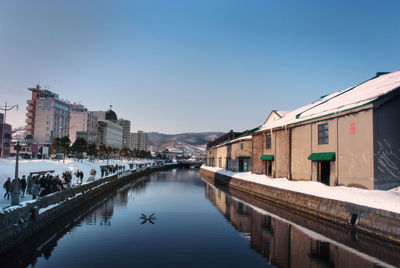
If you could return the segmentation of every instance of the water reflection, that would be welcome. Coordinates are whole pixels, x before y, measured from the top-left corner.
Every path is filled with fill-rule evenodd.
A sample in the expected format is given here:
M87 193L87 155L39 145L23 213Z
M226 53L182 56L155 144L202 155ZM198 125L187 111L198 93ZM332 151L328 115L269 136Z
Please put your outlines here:
M132 192L141 192L151 180L147 177L126 185L120 188L111 195L103 196L97 198L88 203L84 206L62 217L50 225L43 231L36 234L23 244L11 251L4 254L0 255L0 267L25 267L30 266L34 267L37 263L39 258L43 258L48 261L57 247L58 241L68 233L76 232L76 228L83 225L111 227L111 219L114 213L114 208L127 206L129 198L132 198Z
M275 265L281 267L384 267L390 265L371 256L361 253L298 225L287 221L266 211L262 210L244 202L242 202L210 184L206 184L205 189L205 195L231 223L237 230L245 235L250 237L250 243L251 247L265 258L269 264Z
M336 266L344 267L359 266L374 267L387 265L377 260L378 256L384 255L388 262L395 265L399 260L399 253L361 238L352 246L360 252L335 242L345 238L348 243L353 243L349 233L339 237L334 241L317 233L342 234L326 225L320 226L313 220L303 219L301 223L289 213L284 217L275 211L286 212L277 206L266 207L265 202L255 203L246 195L242 196L232 193L233 197L201 180L196 170L175 170L153 173L134 182L112 191L63 217L16 249L0 257L0 267L25 267L30 265L40 267L112 267L116 266L133 267L161 267L165 266L180 267L262 267L273 265L283 267L309 267ZM158 220L141 224L141 212L148 218L154 213ZM321 232L312 228L315 232L309 231L310 226L318 226ZM365 248L374 253L364 254ZM246 201L242 203L236 197Z

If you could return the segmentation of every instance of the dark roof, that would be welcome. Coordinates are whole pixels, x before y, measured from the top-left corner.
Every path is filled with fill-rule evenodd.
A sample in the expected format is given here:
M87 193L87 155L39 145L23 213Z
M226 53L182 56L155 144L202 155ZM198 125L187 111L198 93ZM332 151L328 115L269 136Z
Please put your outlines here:
M114 122L118 120L117 117L116 113L110 109L111 110L106 111L105 116L105 120L113 121Z

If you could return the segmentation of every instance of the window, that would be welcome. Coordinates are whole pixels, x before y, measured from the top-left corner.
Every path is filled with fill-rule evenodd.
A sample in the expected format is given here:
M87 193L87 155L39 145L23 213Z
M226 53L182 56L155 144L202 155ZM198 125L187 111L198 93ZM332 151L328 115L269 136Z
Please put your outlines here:
M46 124L49 125L50 125L50 121L46 121Z
M50 127L46 127L46 131L49 131L50 129Z
M271 134L267 134L266 139L266 149L271 149Z
M329 134L328 123L324 124L322 124L318 125L318 144L328 144L329 142Z
M217 159L219 160L218 166L221 167L222 167L222 158Z
M46 133L46 137L49 137L49 133Z
M243 144L240 144L240 149L243 150L244 146Z

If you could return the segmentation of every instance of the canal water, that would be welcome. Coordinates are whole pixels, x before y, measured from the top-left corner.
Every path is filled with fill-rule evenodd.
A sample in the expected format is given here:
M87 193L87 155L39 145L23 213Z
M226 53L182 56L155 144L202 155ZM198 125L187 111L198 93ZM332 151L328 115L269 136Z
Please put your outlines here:
M200 177L197 169L175 169L169 171L155 172L121 188L103 197L95 204L87 207L64 218L6 255L0 256L0 266L39 267L210 267L383 267L400 264L398 249L388 245L382 245L370 239L364 239L356 234L333 229L298 216L294 222L266 210L255 205L260 201L248 199L244 201L233 193L229 194L205 182ZM298 224L303 221L310 229Z

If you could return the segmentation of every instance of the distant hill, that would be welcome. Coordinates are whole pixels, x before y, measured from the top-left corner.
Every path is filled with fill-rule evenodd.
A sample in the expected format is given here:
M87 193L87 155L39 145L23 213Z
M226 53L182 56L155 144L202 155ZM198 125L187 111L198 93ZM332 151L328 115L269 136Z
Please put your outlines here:
M224 134L225 133L217 132L191 133L173 134L166 134L155 132L148 133L149 142L149 146L152 146L154 151L160 151L165 148L173 148L180 149L187 148L185 149L192 148L196 148L204 151L207 143L212 140Z

